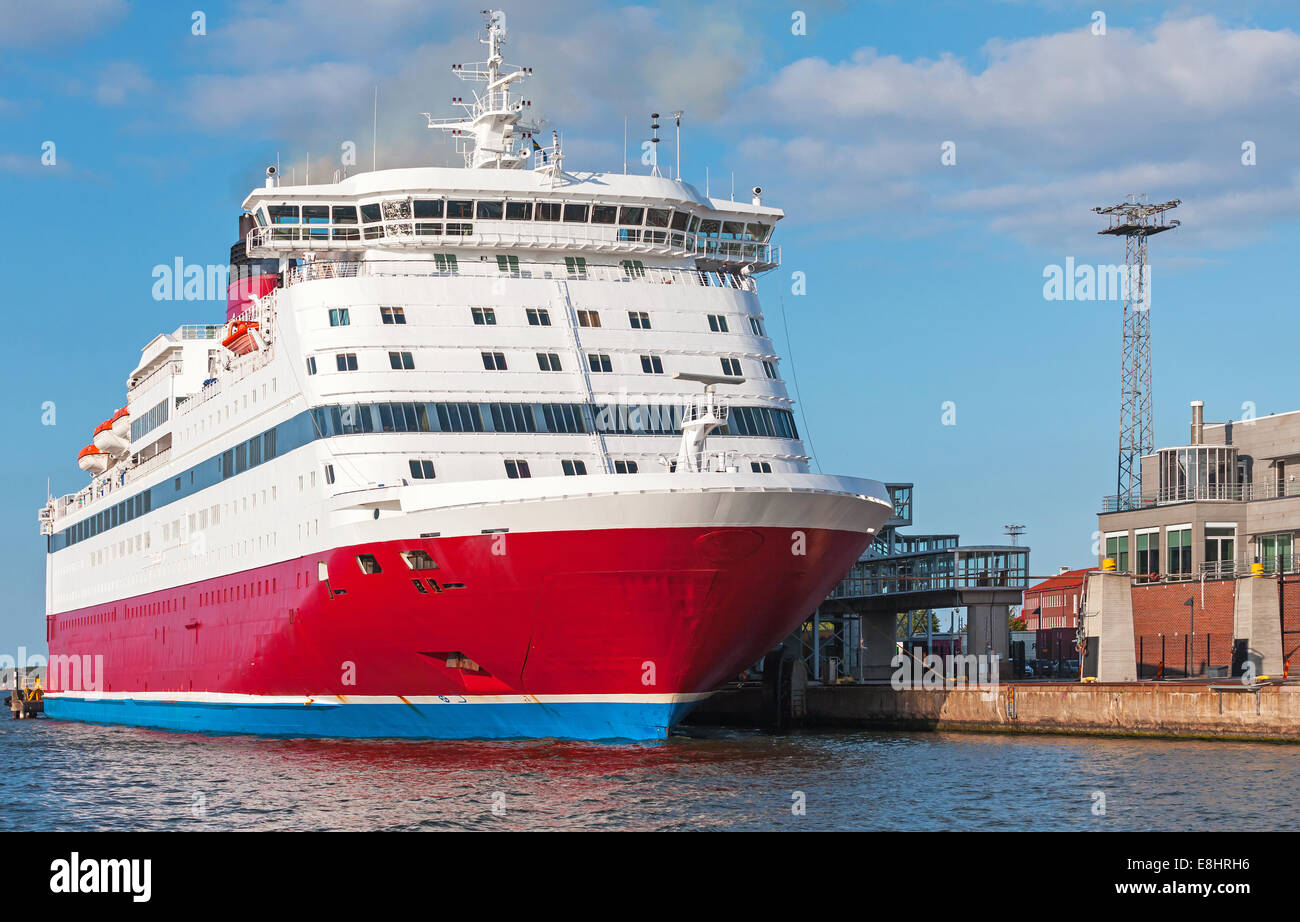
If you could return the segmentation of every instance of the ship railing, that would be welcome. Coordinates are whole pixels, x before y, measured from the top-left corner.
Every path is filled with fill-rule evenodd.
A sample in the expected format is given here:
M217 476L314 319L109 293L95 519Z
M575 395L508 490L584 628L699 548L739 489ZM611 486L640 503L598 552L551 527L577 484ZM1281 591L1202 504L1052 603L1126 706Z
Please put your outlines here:
M154 381L157 377L167 375L177 375L181 373L181 362L177 359L173 358L151 371L144 377L129 383L129 390L137 390Z
M733 273L717 270L647 267L636 264L621 266L576 265L570 269L553 263L511 263L505 272L494 262L463 262L454 265L443 259L339 261L317 259L289 269L285 276L286 288L302 282L326 279L365 277L434 277L507 278L579 281L605 281L646 284L680 284L699 287L724 287L753 292L756 286L753 279Z

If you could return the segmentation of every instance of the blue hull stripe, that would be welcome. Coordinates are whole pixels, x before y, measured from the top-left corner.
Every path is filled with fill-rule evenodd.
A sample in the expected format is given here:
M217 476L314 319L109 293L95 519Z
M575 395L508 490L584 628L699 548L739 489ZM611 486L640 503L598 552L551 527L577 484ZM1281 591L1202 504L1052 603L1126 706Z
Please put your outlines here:
M60 696L45 699L45 714L49 718L144 727L175 731L221 734L251 734L293 737L467 739L536 739L540 738L649 740L663 739L695 703L609 702L417 704L361 704L331 705L206 703L123 699L89 699Z

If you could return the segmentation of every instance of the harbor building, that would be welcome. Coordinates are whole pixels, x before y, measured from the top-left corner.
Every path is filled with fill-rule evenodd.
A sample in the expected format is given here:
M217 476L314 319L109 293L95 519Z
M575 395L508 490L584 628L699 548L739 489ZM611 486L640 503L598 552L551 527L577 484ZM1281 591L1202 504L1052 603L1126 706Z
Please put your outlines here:
M1142 490L1132 496L1106 496L1097 522L1100 572L1089 575L1084 629L1089 639L1084 672L1105 680L1240 674L1248 661L1257 673L1282 674L1300 639L1300 579L1289 576L1297 571L1295 544L1300 521L1300 411L1225 422L1205 422L1203 401L1192 401L1188 443L1160 449L1141 459Z

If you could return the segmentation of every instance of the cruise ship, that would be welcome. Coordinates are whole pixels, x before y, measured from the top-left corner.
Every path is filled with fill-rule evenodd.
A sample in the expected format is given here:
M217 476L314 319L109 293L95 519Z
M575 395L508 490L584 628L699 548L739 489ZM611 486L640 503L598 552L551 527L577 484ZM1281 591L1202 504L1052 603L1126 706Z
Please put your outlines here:
M48 717L185 731L339 737L653 739L666 737L695 703L760 659L813 611L893 511L881 482L812 473L757 292L759 277L780 264L772 233L783 212L762 202L713 199L653 166L646 175L571 170L557 134L540 143L518 90L531 69L505 64L503 19L486 14L486 62L452 67L475 91L453 99L462 114L428 123L453 135L466 165L368 171L317 184L285 185L272 167L241 205L224 321L184 326L152 338L78 461L91 480L78 492L49 500L38 516L47 544Z

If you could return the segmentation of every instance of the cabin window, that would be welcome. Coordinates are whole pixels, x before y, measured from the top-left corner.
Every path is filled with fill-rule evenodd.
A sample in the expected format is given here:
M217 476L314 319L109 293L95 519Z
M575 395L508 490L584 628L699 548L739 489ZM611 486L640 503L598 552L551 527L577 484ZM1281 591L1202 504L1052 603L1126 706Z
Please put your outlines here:
M435 267L440 272L445 272L454 275L458 273L458 269L457 258L455 254L443 254L439 253L434 255Z
M570 203L563 206L563 221L570 223L586 223L588 216L588 206L584 204L574 204Z
M382 324L389 325L404 325L406 321L403 307L380 307Z
M329 323L331 327L345 326L350 325L349 309L345 308L329 309Z
M324 473L326 484L333 484L335 481L335 476L334 469L332 464L326 464L324 467Z
M647 313L643 311L629 311L628 314L631 328L646 330L651 329L651 324Z
M435 479L435 472L432 460L424 459L410 459L408 463L410 474L413 479Z
M520 220L524 221L531 220L532 216L532 202L507 202L505 208L505 216L507 220Z
M613 224L617 223L617 214L618 210L617 206L607 205L593 205L591 211L591 223L598 224Z
M560 360L558 354L554 353L536 353L540 371L553 371L557 372L562 370Z
M602 326L598 312L593 310L578 310L577 314L580 327L590 327L594 328Z
M758 473L772 473L771 462L751 462L751 471Z
M473 321L475 325L496 325L496 319L494 309L475 307L471 309Z
M476 204L476 211L475 215L476 219L498 220L502 219L504 215L504 203L501 201L478 201Z
M307 358L306 363L308 375L314 375L317 373L316 358L313 356Z
M776 379L777 377L775 366L772 361L764 360L762 363L766 377L770 379Z
M738 359L723 357L721 361L722 370L725 375L734 376L741 376L741 372L740 363Z
M642 355L640 358L643 372L649 374L663 374L663 367L661 357L654 355Z
M560 203L544 202L538 202L535 207L535 219L538 221L560 221L561 217L562 207Z
M390 367L394 370L410 370L414 369L412 352L407 351L391 351L388 353L390 361Z
M756 335L761 336L765 335L760 319L756 317L750 317L748 318L751 331Z
M592 353L588 354L589 367L592 372L599 373L609 373L613 370L609 354Z
M485 352L480 353L485 370L507 370L506 360L503 353L499 352Z
M710 314L708 317L709 326L711 331L724 333L728 332L728 327L726 318L722 315L716 315Z
M619 220L619 224L627 226L640 226L643 222L645 209L641 207L631 207L625 206L620 209Z
M526 479L531 477L528 461L516 459L507 459L504 463L508 478L511 479Z
M526 314L529 325L540 326L550 326L551 322L548 310L544 309L528 308Z
M446 202L446 217L449 219L458 219L456 218L468 219L473 217L473 202L462 200L450 200Z
M519 272L519 261L517 256L511 255L504 255L498 254L496 257L498 268L500 272L518 276Z
M336 355L336 365L338 371L354 371L358 369L357 357L355 353L341 353Z
M583 279L587 278L587 269L585 257L565 257L566 270L569 278L578 278Z
M614 472L617 474L634 474L638 473L638 464L636 461L622 460L616 460L614 463Z
M360 554L356 556L359 566L363 573L370 575L382 573L382 569L379 564L375 556L371 554Z
M639 260L625 260L620 263L624 270L625 276L632 278L641 278L645 277L645 268L643 263Z
M577 459L564 459L562 462L562 471L565 476L569 476L586 475L587 473L585 462Z
M435 561L427 551L423 550L415 550L399 552L402 559L411 570L435 570L439 568Z

